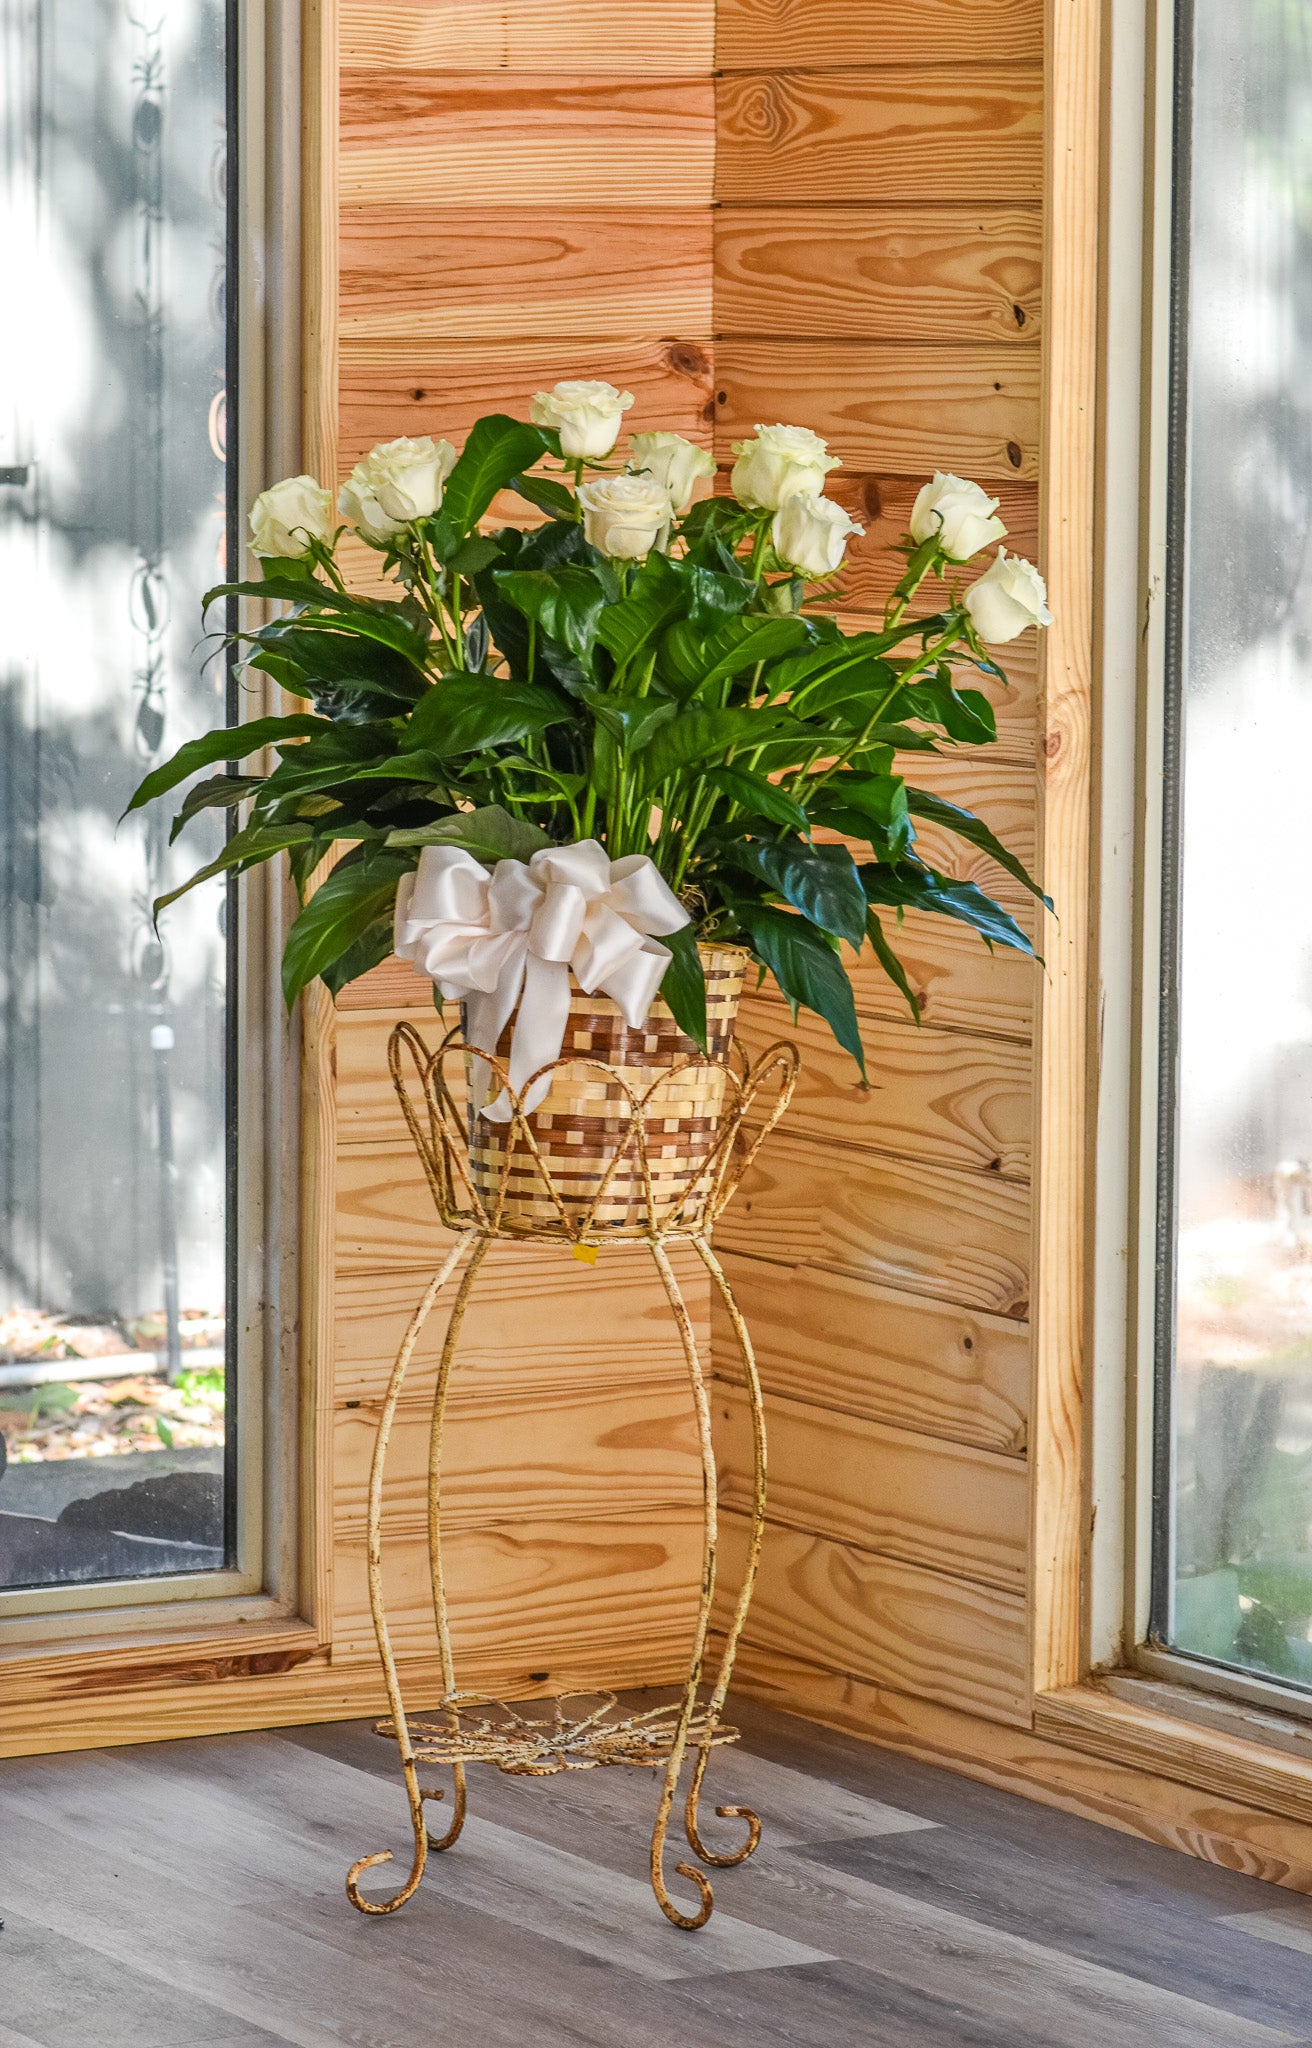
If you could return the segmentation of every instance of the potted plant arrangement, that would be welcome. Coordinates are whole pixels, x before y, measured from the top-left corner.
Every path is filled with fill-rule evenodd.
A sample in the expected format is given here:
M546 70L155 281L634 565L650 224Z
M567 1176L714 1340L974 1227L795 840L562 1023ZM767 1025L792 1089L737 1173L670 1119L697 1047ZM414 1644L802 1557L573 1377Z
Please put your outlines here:
M244 668L269 677L303 707L193 739L140 784L132 808L162 796L208 765L230 764L188 790L172 829L214 806L245 815L218 856L183 885L286 855L303 904L286 938L282 979L288 1004L317 975L334 994L396 950L433 977L436 998L461 998L467 1043L506 1056L498 1092L484 1063L472 1110L491 1126L542 1101L574 1007L587 1022L586 1043L623 1065L726 1050L745 966L772 976L790 1005L818 1011L864 1073L862 1040L845 960L866 946L917 1013L897 951L897 923L908 906L966 922L988 943L1033 950L1021 926L978 887L940 873L917 847L919 821L957 833L1038 894L1022 863L974 816L907 778L915 757L996 740L990 698L959 679L962 668L1005 681L992 649L1049 618L1039 572L1006 552L996 502L974 483L940 473L919 492L902 550L907 560L878 627L849 633L807 598L831 594L855 523L823 490L838 461L807 428L766 424L737 447L727 495L708 495L713 457L674 432L635 433L615 452L628 395L603 382L567 381L533 400L531 420L480 418L459 454L447 440L399 438L375 448L353 471L337 498L305 475L276 484L255 501L250 540L265 575L209 594L274 600L283 614L238 633ZM392 601L347 590L335 550L348 529L373 549L400 592ZM494 499L508 490L542 515L539 524L484 530ZM270 773L231 773L231 764L272 751ZM996 546L991 565L962 587L962 565Z

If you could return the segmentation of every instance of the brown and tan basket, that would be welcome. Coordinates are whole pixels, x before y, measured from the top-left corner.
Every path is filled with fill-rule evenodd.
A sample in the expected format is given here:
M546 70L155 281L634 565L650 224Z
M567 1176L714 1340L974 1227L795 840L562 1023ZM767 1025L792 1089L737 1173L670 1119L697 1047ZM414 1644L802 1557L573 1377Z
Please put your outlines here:
M536 1147L526 1145L516 1127L473 1117L471 1092L470 1153L475 1189L486 1204L494 1201L504 1178L501 1220L505 1228L530 1228L554 1220L555 1209L542 1168L572 1213L589 1212L592 1228L603 1232L640 1223L652 1204L662 1212L705 1176L723 1110L727 1070L748 955L740 948L700 947L707 992L707 1059L680 1029L666 1003L657 997L643 1026L630 1027L614 1000L574 988L561 1056L545 1100L525 1119ZM623 1145L635 1097L643 1102L643 1144ZM513 1019L497 1049L502 1063L508 1062ZM651 1204L643 1171L643 1152L651 1179Z
M430 1054L411 1025L398 1026L391 1047L392 1073L444 1223L453 1228L473 1227L506 1235L565 1237L575 1242L705 1231L728 1199L745 1163L743 1124L765 1083L772 1100L764 1128L751 1130L751 1152L787 1105L797 1061L791 1047L774 1047L750 1074L734 1056L733 1037L748 955L740 947L704 946L699 949L707 984L708 1050L705 1054L679 1029L667 1005L657 998L643 1027L631 1028L613 1000L574 989L561 1056L546 1068L551 1084L541 1104L524 1112L532 1081L525 1084L509 1122L494 1123L474 1110L474 1056L455 1032ZM513 1017L492 1059L491 1099L506 1085ZM408 1090L407 1053L427 1097L427 1118L421 1121Z

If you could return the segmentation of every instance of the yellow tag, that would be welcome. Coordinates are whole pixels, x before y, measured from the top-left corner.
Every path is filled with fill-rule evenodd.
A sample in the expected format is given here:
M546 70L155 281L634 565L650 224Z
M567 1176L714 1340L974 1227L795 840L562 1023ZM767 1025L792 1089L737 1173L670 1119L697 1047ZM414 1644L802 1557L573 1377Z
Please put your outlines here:
M599 1246L579 1242L573 1245L573 1258L589 1266L593 1266L597 1263L599 1252Z

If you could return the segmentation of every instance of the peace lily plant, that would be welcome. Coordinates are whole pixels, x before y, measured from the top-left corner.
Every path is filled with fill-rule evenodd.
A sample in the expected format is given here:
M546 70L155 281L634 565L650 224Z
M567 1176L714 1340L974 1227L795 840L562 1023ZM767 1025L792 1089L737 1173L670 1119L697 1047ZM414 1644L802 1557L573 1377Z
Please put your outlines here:
M996 740L993 707L958 671L1006 680L990 649L1050 620L1041 576L1005 550L996 501L972 482L940 473L919 492L901 551L907 561L878 626L850 633L806 604L817 587L831 604L849 536L862 531L823 490L838 461L806 427L764 425L737 447L728 496L707 496L713 457L674 432L632 433L623 458L614 453L630 395L602 382L566 381L533 400L530 423L495 414L477 421L459 454L446 440L401 437L373 449L337 497L305 475L278 483L255 501L250 538L265 580L225 585L209 595L273 600L282 614L238 634L245 671L261 671L305 707L193 739L140 784L135 809L217 762L229 765L188 790L172 832L213 806L244 814L218 856L184 885L287 855L302 905L286 941L282 979L288 1003L318 974L334 993L398 949L435 976L435 992L494 1003L476 1043L491 1043L544 961L590 988L615 986L635 1022L659 989L687 1034L706 1042L700 940L743 945L793 1005L816 1010L860 1065L864 1056L846 963L867 943L914 1013L918 1005L895 949L904 908L957 918L993 942L1031 952L1024 930L980 888L939 872L916 841L920 822L960 835L1038 895L1022 864L976 817L906 778L908 759ZM348 592L335 552L347 529L376 551L401 592L394 602ZM538 525L481 530L495 497L509 489L546 517ZM278 761L269 774L234 771L268 749ZM992 564L968 582L962 565L996 547Z

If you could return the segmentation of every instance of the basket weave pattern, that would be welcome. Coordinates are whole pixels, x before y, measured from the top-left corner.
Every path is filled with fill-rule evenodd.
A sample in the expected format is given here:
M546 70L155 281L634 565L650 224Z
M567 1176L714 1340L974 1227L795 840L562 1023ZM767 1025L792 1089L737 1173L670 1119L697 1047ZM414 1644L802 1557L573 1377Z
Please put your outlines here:
M539 1072L551 1081L541 1104L524 1111L534 1075L518 1096L508 1088L507 1067L512 1019L494 1057L473 1054L456 1031L430 1053L412 1025L398 1025L391 1042L392 1075L443 1221L449 1228L574 1241L693 1234L707 1230L730 1197L758 1144L786 1106L797 1059L791 1047L773 1047L750 1073L734 1056L733 1035L747 956L738 948L701 948L707 984L708 1053L686 1038L659 997L642 1028L629 1027L613 1000L574 990L562 1055ZM474 1060L491 1069L490 1100L506 1088L513 1108L509 1122L495 1123L473 1109ZM743 1124L763 1089L770 1108L763 1128ZM413 1077L423 1091L425 1115L410 1092Z

